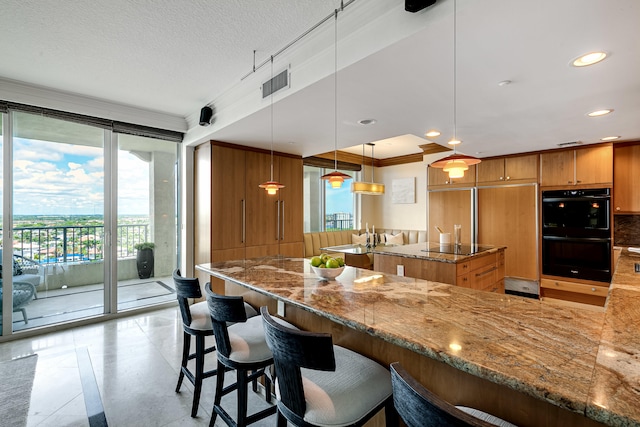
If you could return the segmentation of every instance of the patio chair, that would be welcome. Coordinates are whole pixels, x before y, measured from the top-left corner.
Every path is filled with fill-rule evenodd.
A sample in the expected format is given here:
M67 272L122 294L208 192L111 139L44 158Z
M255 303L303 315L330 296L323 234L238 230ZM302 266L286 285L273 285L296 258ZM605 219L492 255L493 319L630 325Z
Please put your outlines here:
M31 300L34 296L34 285L28 282L13 282L13 312L21 311L25 324L28 324L28 318L25 307ZM2 282L0 279L0 317L2 313L3 289Z
M36 299L38 298L37 291L38 286L41 284L41 277L43 274L43 270L40 264L33 260L17 254L13 254L13 259L12 274L14 283L17 282L25 282L31 284L33 291L32 297ZM0 280L3 274L2 257L2 249L0 249Z

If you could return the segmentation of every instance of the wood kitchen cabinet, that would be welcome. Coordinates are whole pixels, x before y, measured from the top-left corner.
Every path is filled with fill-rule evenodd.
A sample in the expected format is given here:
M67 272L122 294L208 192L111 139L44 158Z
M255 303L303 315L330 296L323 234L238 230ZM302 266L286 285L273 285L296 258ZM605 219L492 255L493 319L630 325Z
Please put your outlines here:
M540 179L542 187L577 185L583 186L596 185L611 186L613 181L613 147L611 143L572 150L558 150L542 153L540 157Z
M428 189L442 189L464 187L466 188L475 186L476 182L476 165L471 165L462 178L456 179L450 179L447 174L440 168L428 167Z
M428 225L429 241L434 242L439 242L439 234L435 229L436 225L445 232L451 233L451 239L453 239L454 224L462 225L461 234L461 240L463 244L469 244L472 240L471 229L472 219L473 195L471 189L460 190L442 191L430 191L428 194Z
M535 281L539 281L537 221L536 210L537 189L535 185L479 188L477 197L478 205L478 244L483 245L507 246L505 265L505 276Z
M613 209L613 213L640 213L640 178L640 144L632 145L616 145L614 149L614 174Z
M403 266L405 276L410 277L491 292L504 293L504 259L505 249L499 249L464 258L456 262L444 262L432 259L426 255L420 258L378 253L374 253L374 263L376 271L389 274L397 274L398 265Z
M560 279L549 277L541 279L540 289L542 298L551 298L555 300L562 300L587 304L603 307L605 304L609 289L609 284L600 282L580 281L571 281L564 278Z
M506 184L533 183L537 182L538 176L538 155L534 154L517 156L484 160L480 163L476 165L477 171L477 185L480 186Z
M275 195L269 195L258 186L271 178L271 156L270 152L225 143L209 142L196 147L194 155L195 264L280 254L295 256L303 256L302 158L281 154L273 154L274 178L286 186ZM200 279L204 283L210 280L207 276ZM216 289L220 290L221 283L216 283Z

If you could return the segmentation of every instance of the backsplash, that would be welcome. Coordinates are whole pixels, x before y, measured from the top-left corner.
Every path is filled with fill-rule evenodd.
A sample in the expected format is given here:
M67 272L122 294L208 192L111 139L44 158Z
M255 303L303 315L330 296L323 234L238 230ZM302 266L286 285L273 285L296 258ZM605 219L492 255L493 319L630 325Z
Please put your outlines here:
M640 246L640 215L614 215L614 245L623 247L634 246Z

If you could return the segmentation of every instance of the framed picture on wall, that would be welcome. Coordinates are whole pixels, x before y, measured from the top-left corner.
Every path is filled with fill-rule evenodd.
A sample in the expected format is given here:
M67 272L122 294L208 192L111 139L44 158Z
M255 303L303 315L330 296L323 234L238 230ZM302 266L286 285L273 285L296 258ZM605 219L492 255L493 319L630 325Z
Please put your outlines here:
M410 178L392 179L392 203L397 204L411 204L415 203L415 176Z

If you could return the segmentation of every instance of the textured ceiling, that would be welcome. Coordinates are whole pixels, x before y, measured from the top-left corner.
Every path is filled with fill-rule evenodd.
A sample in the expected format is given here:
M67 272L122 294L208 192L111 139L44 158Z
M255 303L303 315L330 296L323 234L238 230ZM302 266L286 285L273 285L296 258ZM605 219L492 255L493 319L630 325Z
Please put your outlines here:
M260 62L331 13L338 2L331 0L111 0L102 2L75 0L54 1L42 0L3 0L0 6L0 76L33 84L163 112L186 116L240 80L253 67L253 50L257 50L256 58Z
M272 111L275 149L307 156L332 150L334 145L361 155L363 142L380 141L374 152L378 158L419 152L425 130L437 127L443 135L433 140L443 146L453 133L453 0L442 0L416 15L403 11L403 0L356 0L340 18L339 89L335 90L333 33L331 21L287 52L276 70L289 66L292 86L275 97L274 109L258 95L265 73L241 80L252 69L254 48L258 64L328 15L340 4L335 0L150 0L95 2L84 0L3 0L0 9L0 77L184 117L189 122L188 144L213 139L269 148ZM457 0L457 134L464 141L459 150L482 157L553 148L567 141L598 142L604 136L620 135L622 140L640 140L640 0L543 0L517 3L511 0ZM593 50L606 50L610 56L601 63L581 70L568 66L571 59ZM194 123L201 106L213 103L216 113L213 125L205 129ZM595 119L586 117L587 112L602 108L613 108L615 113ZM364 127L357 120L376 118L376 125ZM497 86L501 80L511 80L511 85Z

